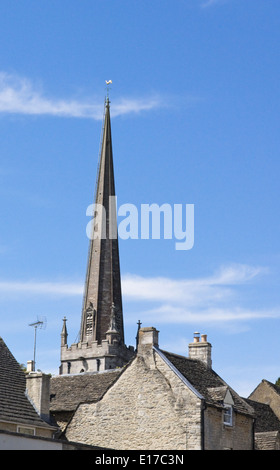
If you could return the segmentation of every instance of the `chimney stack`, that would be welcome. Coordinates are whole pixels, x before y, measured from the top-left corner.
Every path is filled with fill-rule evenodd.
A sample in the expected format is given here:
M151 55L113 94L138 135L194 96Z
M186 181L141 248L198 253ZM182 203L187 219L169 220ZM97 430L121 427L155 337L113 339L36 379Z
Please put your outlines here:
M141 355L147 351L148 351L152 350L153 346L158 346L158 333L160 332L153 327L144 327L139 329L138 336L138 351Z
M158 336L159 332L156 328L152 327L146 327L138 329L138 340L137 355L142 358L150 369L155 369L155 363L153 349L154 346L158 346Z
M30 360L28 361L27 362L27 373L34 372L35 370L35 365L34 360Z
M207 335L205 334L200 335L200 333L196 332L194 334L194 338L193 342L189 344L189 358L192 359L196 359L201 361L205 363L208 368L212 368L212 361L211 352L212 346L207 340Z
M26 391L29 398L35 408L37 412L43 420L49 422L50 395L50 375L45 374L40 372L34 372L32 371L26 375ZM32 360L27 362L33 362Z

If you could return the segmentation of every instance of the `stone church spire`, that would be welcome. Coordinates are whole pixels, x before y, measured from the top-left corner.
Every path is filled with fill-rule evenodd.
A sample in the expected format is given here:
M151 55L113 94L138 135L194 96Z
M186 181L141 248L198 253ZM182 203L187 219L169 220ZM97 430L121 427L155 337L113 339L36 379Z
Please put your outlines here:
M134 348L125 346L122 303L120 267L117 231L117 223L113 158L110 111L110 104L108 96L105 103L105 114L103 124L102 142L97 179L92 229L90 240L81 322L79 342L68 347L67 342L66 318L64 318L61 336L61 357L60 374L99 371L123 366L130 360L134 353Z
M112 306L114 306L116 324L120 339L124 344L123 316L120 272L119 251L117 233L115 190L110 113L110 103L108 98L106 102L102 143L95 199L93 229L90 244L81 324L80 341L96 340L99 344L106 338L106 333L110 327Z

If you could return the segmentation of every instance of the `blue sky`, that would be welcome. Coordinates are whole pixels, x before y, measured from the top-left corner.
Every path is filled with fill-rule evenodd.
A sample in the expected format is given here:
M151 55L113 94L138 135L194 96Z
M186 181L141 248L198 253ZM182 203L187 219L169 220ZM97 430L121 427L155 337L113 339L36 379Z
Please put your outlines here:
M241 394L246 397L263 378L273 382L279 377L280 267L279 232L279 76L280 6L278 0L155 0L151 1L117 0L75 0L14 2L2 0L0 4L0 130L0 207L1 221L0 244L0 334L19 362L24 363L33 357L33 328L27 325L40 317L46 317L48 325L37 334L37 367L46 372L58 373L62 319L66 315L70 343L75 342L79 330L88 246L86 208L93 202L105 93L105 80L112 79L110 91L116 186L119 204L195 204L194 245L191 250L175 251L175 240L120 240L120 246L126 343L134 345L138 319L145 326L156 326L160 332L160 347L184 355L195 331L206 333L213 347L213 369Z

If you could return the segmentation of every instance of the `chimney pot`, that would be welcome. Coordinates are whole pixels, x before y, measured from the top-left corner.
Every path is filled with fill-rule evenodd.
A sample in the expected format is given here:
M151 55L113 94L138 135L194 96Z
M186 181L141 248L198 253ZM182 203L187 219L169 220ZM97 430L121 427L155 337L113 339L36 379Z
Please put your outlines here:
M208 368L211 368L212 366L211 350L212 348L211 344L207 341L207 335L205 334L201 335L201 342L200 339L200 334L196 332L195 334L194 332L194 342L189 344L189 358L199 360L205 363Z
M200 341L200 333L199 332L195 332L194 335L194 342L197 343Z

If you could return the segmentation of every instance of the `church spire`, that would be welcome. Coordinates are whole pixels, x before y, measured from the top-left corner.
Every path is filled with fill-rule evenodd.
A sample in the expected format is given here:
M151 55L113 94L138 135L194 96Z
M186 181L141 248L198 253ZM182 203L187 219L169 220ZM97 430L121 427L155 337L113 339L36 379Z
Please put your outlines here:
M113 160L109 96L105 101L105 112L103 124L102 144L99 161L92 228L92 233L90 239L88 260L83 301L79 342L68 347L67 340L66 318L64 322L61 337L61 357L60 374L95 372L121 367L129 361L135 353L132 346L127 347L124 342L124 335L120 271L119 252L117 233L117 222Z
M115 189L112 144L110 110L110 103L108 95L105 104L105 113L103 129L102 144L99 165L94 208L93 229L90 244L81 323L80 341L96 341L100 344L106 337L106 333L110 327L112 307L114 307L116 325L122 343L124 343L123 319L121 287L119 253L117 231Z

